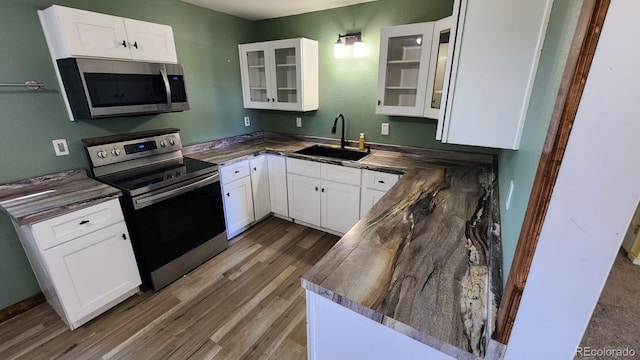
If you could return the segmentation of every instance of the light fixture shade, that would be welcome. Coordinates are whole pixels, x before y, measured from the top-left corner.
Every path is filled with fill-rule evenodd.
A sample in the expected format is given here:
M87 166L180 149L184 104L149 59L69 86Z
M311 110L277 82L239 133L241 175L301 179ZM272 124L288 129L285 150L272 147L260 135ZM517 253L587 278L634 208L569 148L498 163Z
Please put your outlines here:
M334 44L334 58L339 59L344 58L345 54L345 46L343 42L339 40Z
M360 58L364 57L365 53L365 47L364 42L360 41L356 41L353 45L353 52L352 54L354 58Z

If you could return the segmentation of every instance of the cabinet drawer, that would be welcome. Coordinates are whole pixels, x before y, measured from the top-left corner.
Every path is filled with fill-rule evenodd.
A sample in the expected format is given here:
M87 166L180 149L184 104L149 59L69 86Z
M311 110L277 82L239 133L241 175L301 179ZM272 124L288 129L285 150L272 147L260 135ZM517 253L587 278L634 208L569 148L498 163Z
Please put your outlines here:
M320 178L321 170L321 164L317 162L310 161L291 158L287 158L287 172L289 173L316 178Z
M328 180L337 182L345 184L360 186L361 178L361 170L353 168L335 165L327 164L321 164L321 178L324 180Z
M399 175L380 172L368 170L363 170L363 174L362 185L367 188L377 190L386 191L390 189L399 179Z
M123 220L124 219L119 201L116 198L107 202L102 203L67 214L51 219L40 222L32 225L32 231L40 249L45 250L78 237L92 232Z
M244 177L249 176L250 172L249 171L249 160L244 160L239 162L226 165L220 169L220 175L222 184L226 184L230 182Z

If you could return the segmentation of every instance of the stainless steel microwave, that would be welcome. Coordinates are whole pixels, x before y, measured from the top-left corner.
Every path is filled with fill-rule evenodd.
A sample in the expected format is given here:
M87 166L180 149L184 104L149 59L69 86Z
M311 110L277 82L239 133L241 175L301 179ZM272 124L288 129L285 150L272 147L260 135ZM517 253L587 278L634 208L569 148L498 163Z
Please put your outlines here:
M151 63L127 61L75 58L57 59L58 67L69 105L75 119L89 119L183 111L189 109L184 79L183 65L177 64Z

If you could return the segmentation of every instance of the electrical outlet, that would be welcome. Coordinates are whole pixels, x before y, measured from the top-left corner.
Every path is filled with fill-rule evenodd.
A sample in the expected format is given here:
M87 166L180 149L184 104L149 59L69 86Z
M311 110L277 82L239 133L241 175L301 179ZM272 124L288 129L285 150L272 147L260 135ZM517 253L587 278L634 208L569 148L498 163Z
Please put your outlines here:
M66 139L55 139L57 140L52 140L53 145L56 156L60 156L69 155L69 150L67 144Z
M244 119L244 124L246 127L250 126L250 120L249 116L245 116Z
M381 135L389 135L389 123L382 123L381 126Z
M515 186L513 180L510 180L509 192L508 193L505 205L506 210L509 210L510 204Z
M302 127L302 119L299 117L297 117L296 120L296 126L298 127Z

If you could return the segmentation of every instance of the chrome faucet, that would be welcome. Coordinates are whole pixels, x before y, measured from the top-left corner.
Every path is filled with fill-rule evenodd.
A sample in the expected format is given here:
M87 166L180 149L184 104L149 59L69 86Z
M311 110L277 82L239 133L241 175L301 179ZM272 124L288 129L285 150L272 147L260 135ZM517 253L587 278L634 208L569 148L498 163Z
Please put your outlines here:
M331 131L332 135L336 133L337 126L337 122L339 118L342 120L341 139L340 145L341 149L344 149L347 144L347 142L345 139L345 120L343 115L342 114L338 114L335 119Z

